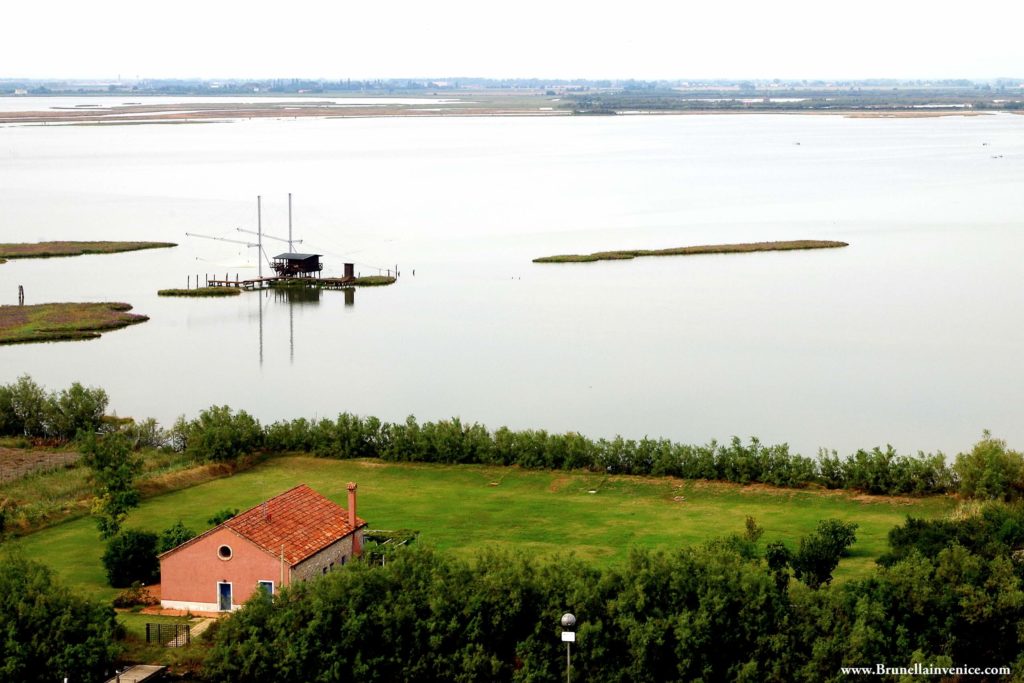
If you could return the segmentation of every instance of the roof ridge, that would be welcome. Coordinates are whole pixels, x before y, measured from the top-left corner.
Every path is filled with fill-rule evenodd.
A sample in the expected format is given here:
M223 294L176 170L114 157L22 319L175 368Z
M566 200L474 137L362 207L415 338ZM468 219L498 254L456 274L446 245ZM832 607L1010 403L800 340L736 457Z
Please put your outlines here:
M249 508L190 540L163 553L161 558L221 529L227 530L265 552L287 561L290 566L295 566L329 546L367 526L367 522L354 514L355 510L350 510L304 483L300 483L276 495Z

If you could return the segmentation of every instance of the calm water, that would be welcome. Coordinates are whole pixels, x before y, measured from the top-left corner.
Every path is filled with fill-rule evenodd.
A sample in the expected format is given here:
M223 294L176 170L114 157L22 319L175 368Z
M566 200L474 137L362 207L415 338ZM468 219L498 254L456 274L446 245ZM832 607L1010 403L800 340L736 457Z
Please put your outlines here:
M75 381L106 387L119 414L156 417L165 423L215 403L246 409L264 420L350 411L389 419L447 417L592 435L663 436L689 442L751 434L811 454L820 446L847 451L889 442L904 451L966 449L987 429L1024 448L1024 313L1019 257L1024 243L1024 116L893 120L776 116L265 120L199 125L0 128L0 241L67 239L149 239L181 242L177 249L57 260L10 262L0 267L0 304L16 303L17 284L24 284L28 302L123 300L152 320L90 342L0 347L0 383L26 372L53 389ZM363 275L398 264L403 274L397 286L295 300L250 292L230 300L160 300L156 289L185 285L187 274L255 274L255 249L183 236L186 231L243 239L236 227L256 229L255 195L264 195L264 231L286 236L288 191L294 192L294 231L334 274L350 259ZM814 252L649 259L581 265L533 265L530 258L555 253L794 238L843 239L850 248Z

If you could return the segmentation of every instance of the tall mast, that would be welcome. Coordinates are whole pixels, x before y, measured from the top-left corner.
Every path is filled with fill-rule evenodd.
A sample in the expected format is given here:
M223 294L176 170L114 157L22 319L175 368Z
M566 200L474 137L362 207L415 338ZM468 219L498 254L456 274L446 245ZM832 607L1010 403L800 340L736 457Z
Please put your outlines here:
M292 194L288 192L288 224L289 230L288 234L289 252L294 253L292 241Z

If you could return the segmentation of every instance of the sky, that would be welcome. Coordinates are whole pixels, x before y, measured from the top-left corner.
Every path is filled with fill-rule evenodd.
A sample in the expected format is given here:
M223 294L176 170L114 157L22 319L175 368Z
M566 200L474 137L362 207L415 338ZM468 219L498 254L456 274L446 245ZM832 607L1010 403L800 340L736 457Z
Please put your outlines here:
M908 78L1024 78L1024 1L993 0L970 3L941 0L861 0L841 3L834 0L629 0L431 0L347 1L181 0L158 3L121 0L49 0L44 3L6 3L0 15L0 78L60 78L115 79L191 77L212 78L443 78L460 76L616 79L758 78L813 79Z

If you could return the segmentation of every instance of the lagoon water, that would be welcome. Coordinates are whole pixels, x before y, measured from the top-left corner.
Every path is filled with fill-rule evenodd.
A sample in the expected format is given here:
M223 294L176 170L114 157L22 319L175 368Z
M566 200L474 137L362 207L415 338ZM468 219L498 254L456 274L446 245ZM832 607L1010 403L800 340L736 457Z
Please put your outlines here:
M915 119L849 119L836 116L752 115L493 118L268 119L197 125L0 126L0 241L131 239L180 242L176 249L62 259L10 261L0 267L0 304L16 304L17 284L25 285L27 302L125 300L152 320L85 342L0 347L0 383L26 372L52 389L77 381L106 388L118 413L170 422L215 403L246 409L264 420L354 412L388 420L445 418L601 436L663 436L687 442L753 435L812 455L820 446L846 451L890 443L902 451L963 451L986 429L1024 448L1024 287L1020 277L1024 230L1024 117L1009 115ZM297 250L321 253L329 275L351 260L363 275L399 265L402 278L392 287L321 293L299 302L268 291L215 300L160 299L156 289L185 286L187 275L256 275L256 251L236 244L184 237L185 231L248 240L237 228L256 229L256 195L263 195L263 228L269 235L287 235L287 192L293 192ZM560 253L802 238L848 240L845 250L663 258L588 264L532 264L532 257ZM269 241L270 256L288 247Z

